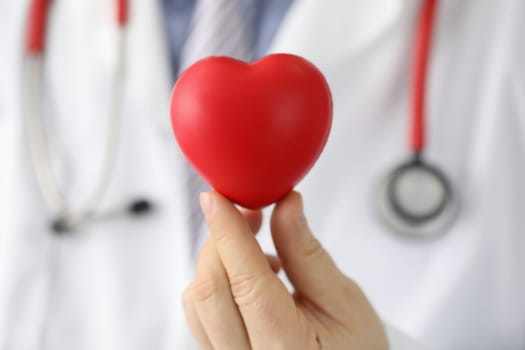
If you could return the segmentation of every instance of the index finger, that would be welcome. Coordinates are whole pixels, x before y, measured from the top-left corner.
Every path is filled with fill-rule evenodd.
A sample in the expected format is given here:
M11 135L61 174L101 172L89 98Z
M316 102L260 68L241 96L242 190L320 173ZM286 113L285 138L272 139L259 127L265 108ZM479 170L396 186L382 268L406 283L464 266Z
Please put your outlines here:
M252 279L273 275L273 272L264 254L256 240L247 221L241 213L235 207L230 201L218 193L213 191L201 194L201 205L203 209L207 224L214 240L230 281L234 283L238 280L254 280Z
M201 194L201 202L210 231L228 278L232 295L245 324L252 348L266 348L269 336L275 339L290 339L291 325L297 324L297 315L294 301L284 285L274 273L242 214L226 198L215 192Z

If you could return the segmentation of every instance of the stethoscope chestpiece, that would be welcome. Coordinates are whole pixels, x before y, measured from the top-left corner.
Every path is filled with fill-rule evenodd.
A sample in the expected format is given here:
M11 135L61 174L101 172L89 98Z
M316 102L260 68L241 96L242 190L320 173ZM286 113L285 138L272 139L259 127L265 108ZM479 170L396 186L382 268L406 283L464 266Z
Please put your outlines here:
M378 193L378 210L381 218L387 226L403 236L417 238L428 238L435 237L446 231L453 221L458 210L458 200L451 184L443 172L437 168L424 162L419 156L414 159L397 167L381 182Z

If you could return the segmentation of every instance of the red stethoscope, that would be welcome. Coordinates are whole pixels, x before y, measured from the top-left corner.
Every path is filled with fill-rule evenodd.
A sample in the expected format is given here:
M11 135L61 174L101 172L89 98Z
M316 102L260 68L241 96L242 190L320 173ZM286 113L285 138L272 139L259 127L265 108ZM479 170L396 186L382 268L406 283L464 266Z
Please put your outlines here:
M115 20L119 30L117 39L118 51L117 71L115 72L111 86L111 93L109 109L110 113L104 156L92 190L87 198L77 206L73 207L68 201L57 181L52 170L50 153L43 123L41 107L44 76L42 66L44 59L46 31L51 0L33 0L30 5L27 22L24 67L23 93L24 99L23 107L24 119L31 161L39 187L47 206L51 211L52 218L49 224L51 230L56 233L68 233L88 223L125 216L138 216L151 212L154 206L150 200L143 198L137 198L128 200L121 206L101 212L97 209L108 187L116 157L120 122L125 66L124 58L125 44L125 29L128 19L128 0L115 0L116 15Z
M383 221L390 229L409 237L434 237L444 232L452 223L457 214L459 200L448 177L438 168L426 162L423 158L426 134L425 116L426 88L428 72L428 63L431 49L432 35L439 0L425 0L421 8L417 22L413 46L411 86L410 145L412 157L409 161L395 168L384 180L380 185L378 193L378 210Z

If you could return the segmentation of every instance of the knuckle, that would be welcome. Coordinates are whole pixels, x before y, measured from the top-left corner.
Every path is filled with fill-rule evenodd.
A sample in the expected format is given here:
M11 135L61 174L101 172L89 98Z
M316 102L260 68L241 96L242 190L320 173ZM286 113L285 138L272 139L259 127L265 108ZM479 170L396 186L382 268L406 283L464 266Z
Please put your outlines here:
M262 301L262 297L266 288L271 281L267 273L261 273L255 274L243 274L235 275L230 277L230 285L231 291L236 303L240 307L246 307Z
M229 230L228 228L221 225L215 225L214 232L213 230L213 235L215 243L218 247L228 248L230 244L231 239L229 234Z
M195 303L200 303L205 302L214 298L220 291L220 284L217 280L208 278L209 279L198 280L194 281L185 293L185 298Z
M305 243L304 244L302 248L302 253L304 257L305 258L309 260L316 260L323 256L325 253L324 249L319 240L313 237L310 239Z

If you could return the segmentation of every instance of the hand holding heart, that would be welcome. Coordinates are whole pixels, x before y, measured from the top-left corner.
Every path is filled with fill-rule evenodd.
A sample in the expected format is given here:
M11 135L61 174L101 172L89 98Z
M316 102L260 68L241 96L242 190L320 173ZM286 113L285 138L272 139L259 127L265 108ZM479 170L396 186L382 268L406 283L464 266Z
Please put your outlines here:
M312 234L303 215L301 197L293 191L276 205L271 220L272 236L283 268L296 291L291 295L276 274L275 258L270 260L263 254L254 236L261 221L260 212L241 212L226 198L215 192L202 194L201 202L211 234L202 251L198 262L195 279L185 293L183 298L186 315L194 336L204 350L267 350L278 349L317 350L388 349L383 326L358 286L339 271L329 256Z
M381 323L360 289L340 272L308 228L303 214L300 196L291 190L313 165L325 145L331 125L332 103L329 88L322 74L310 63L299 57L291 55L271 55L251 65L225 57L214 57L200 61L186 70L177 83L172 94L171 117L176 138L185 156L201 176L220 193L212 192L201 195L201 204L211 234L200 255L194 281L184 295L185 312L194 335L205 350L267 350L278 349L317 350L388 349L387 343ZM239 212L231 201L254 210L278 201L271 219L272 236L279 257L265 257L254 236L260 224L262 213L255 211ZM292 296L276 274L281 265L296 290Z

